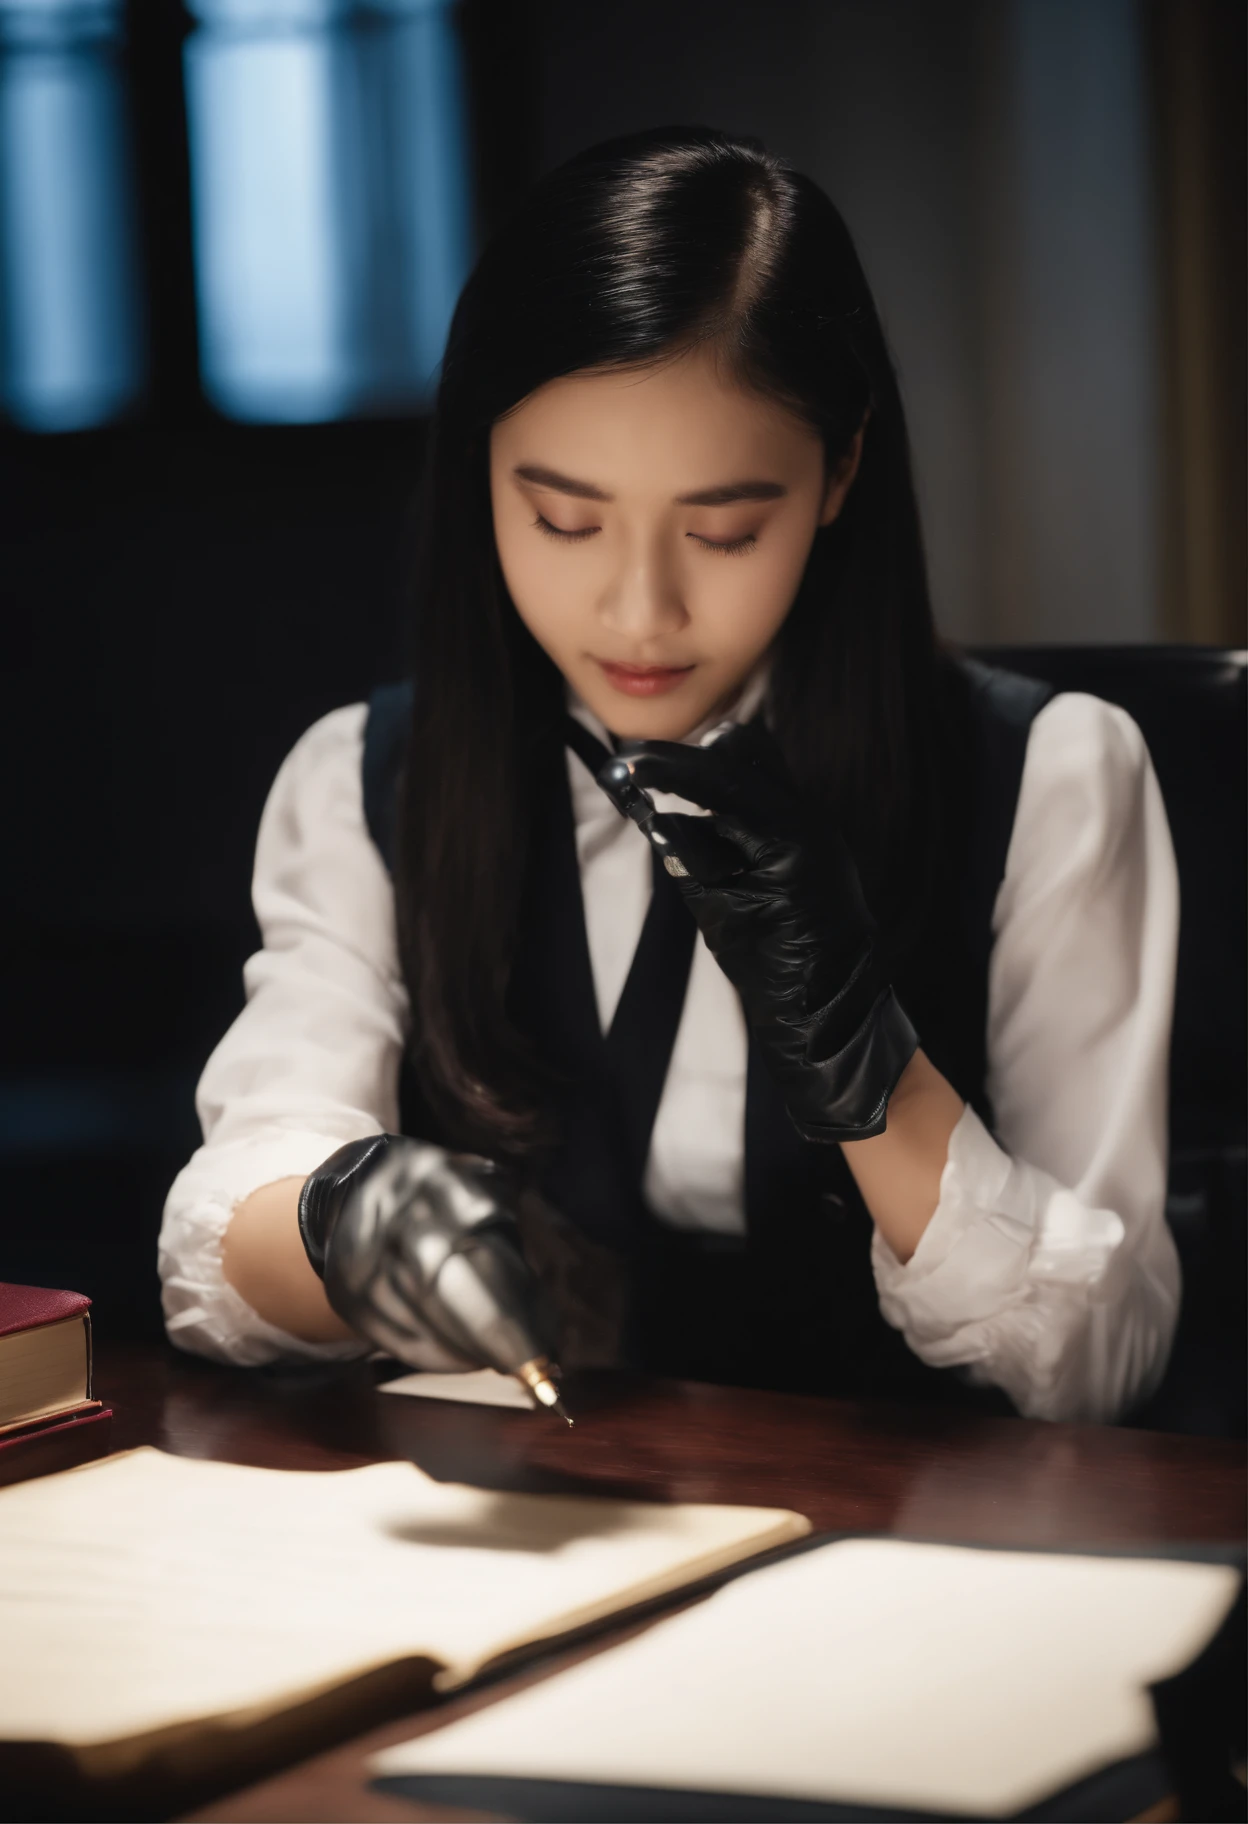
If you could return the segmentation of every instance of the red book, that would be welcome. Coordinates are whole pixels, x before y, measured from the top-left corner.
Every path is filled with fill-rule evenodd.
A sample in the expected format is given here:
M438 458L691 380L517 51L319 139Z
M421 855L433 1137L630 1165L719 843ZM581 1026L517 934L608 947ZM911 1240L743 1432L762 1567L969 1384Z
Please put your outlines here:
M90 1299L73 1292L0 1282L0 1485L74 1465L107 1452L112 1415L93 1397Z

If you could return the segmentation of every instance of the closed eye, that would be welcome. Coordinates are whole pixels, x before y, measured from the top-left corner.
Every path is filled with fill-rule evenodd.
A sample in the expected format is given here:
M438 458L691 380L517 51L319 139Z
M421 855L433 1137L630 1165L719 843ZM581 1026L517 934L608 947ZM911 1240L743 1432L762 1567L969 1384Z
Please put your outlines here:
M736 540L722 542L710 540L696 534L687 534L706 549L725 555L733 555L744 554L756 545L756 535L750 534Z
M533 522L534 527L546 536L565 542L580 542L594 535L601 528L591 527L574 530L567 530L556 527L539 513Z

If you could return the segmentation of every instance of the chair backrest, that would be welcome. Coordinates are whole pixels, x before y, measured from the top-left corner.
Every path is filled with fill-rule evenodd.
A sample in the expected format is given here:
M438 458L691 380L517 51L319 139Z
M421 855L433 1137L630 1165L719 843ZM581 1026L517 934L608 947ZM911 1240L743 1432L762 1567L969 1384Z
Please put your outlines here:
M1051 683L1063 691L1086 691L1123 706L1139 725L1150 751L1168 813L1180 876L1181 924L1171 1065L1171 1141L1175 1153L1244 1146L1248 1097L1248 981L1248 903L1245 890L1248 837L1248 653L1211 647L1001 647L981 651L983 660Z
M1248 812L1248 653L1193 647L993 648L976 656L1070 691L1086 691L1123 706L1139 724L1149 748L1168 813L1180 877L1181 917L1174 1028L1171 1051L1170 1174L1167 1216L1182 1262L1184 1293L1178 1328L1164 1381L1131 1422L1169 1430L1242 1436L1248 1424L1244 1371L1248 1342L1245 1250L1248 1225L1245 1144L1248 1097L1248 906L1246 902Z

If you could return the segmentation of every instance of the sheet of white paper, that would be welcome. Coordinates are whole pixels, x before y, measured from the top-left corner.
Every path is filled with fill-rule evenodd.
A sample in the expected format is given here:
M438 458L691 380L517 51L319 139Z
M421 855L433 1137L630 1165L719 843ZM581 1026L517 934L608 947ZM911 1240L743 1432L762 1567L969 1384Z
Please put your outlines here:
M1223 1566L986 1551L888 1541L843 1541L758 1571L632 1640L499 1703L374 1758L373 1774L476 1774L750 1794L944 1811L966 1817L1007 1815L1153 1743L1153 1721L1143 1686L1188 1664L1215 1630L1235 1596L1238 1574Z
M537 1410L526 1392L515 1378L486 1368L462 1373L446 1373L431 1371L419 1371L380 1385L379 1392L410 1395L422 1398L533 1411ZM549 1414L543 1413L543 1417L549 1422Z
M0 1491L0 1739L97 1744L204 1717L278 1708L375 1665L426 1655L469 1676L477 1665L514 1645L550 1635L809 1531L807 1521L783 1510L642 1503L505 1493L435 1482L408 1461L327 1473L280 1471L185 1459L147 1448Z

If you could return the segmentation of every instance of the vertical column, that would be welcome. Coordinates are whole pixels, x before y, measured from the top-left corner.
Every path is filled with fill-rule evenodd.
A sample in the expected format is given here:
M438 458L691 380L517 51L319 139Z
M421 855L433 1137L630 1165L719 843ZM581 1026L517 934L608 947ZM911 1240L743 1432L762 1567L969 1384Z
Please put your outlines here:
M125 410L143 389L144 357L136 268L129 151L120 50L121 0L0 0L0 405L20 426L39 431L73 431L102 424Z
M327 0L193 0L192 12L200 24L185 45L185 73L202 377L206 395L219 410L236 418L296 422L334 418L348 407L352 393L345 293L350 279L340 249L334 90L344 46L330 27L340 9Z
M984 410L977 184L979 86L977 64L979 18L973 0L807 0L805 20L812 44L798 119L806 119L811 174L825 184L855 236L897 365L913 450L934 610L943 633L969 643L992 635L992 602L984 557L986 533Z
M453 309L470 266L472 234L463 76L451 5L445 0L420 0L404 5L389 0L398 17L388 64L390 111L395 124L396 222L402 242L403 312L407 369L418 395L427 399L433 391Z
M997 0L987 11L991 45L988 73L995 119L985 145L986 213L984 238L988 399L989 556L994 637L1006 640L1138 642L1156 637L1159 612L1160 365L1152 226L1152 178L1138 0Z
M1149 14L1151 63L1159 124L1166 352L1165 519L1167 534L1165 629L1168 637L1242 646L1248 638L1248 552L1244 506L1248 493L1245 257L1246 195L1244 139L1245 10L1222 0L1153 0Z
M268 0L190 0L199 25L186 46L186 72L202 367L205 390L221 411L238 418L292 422L331 419L350 412L424 406L430 397L453 305L467 270L470 237L466 142L458 48L450 0Z

